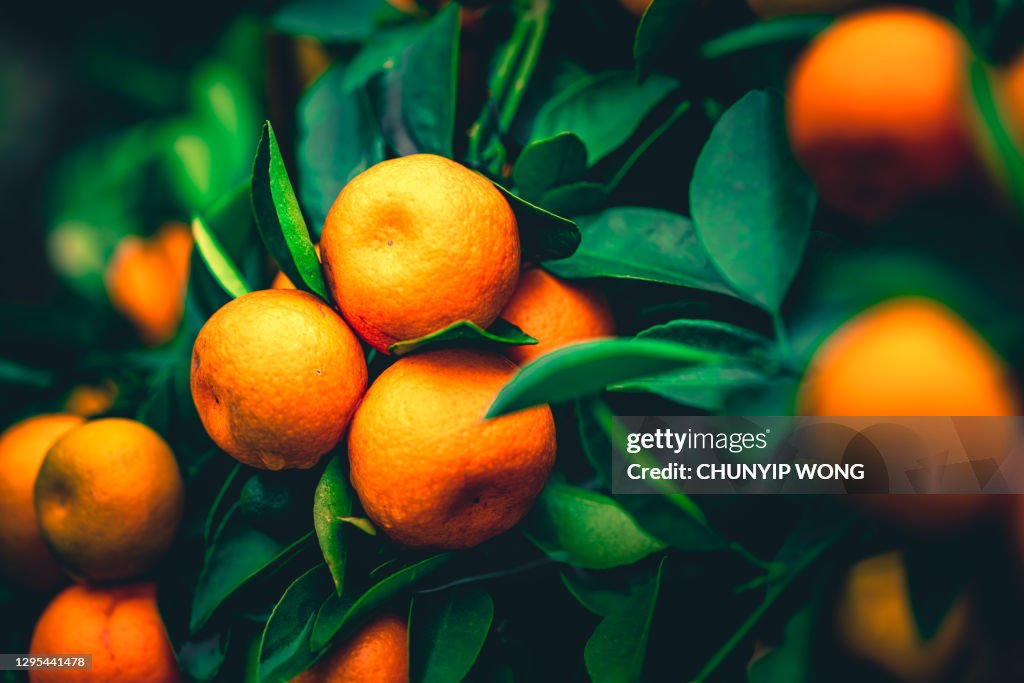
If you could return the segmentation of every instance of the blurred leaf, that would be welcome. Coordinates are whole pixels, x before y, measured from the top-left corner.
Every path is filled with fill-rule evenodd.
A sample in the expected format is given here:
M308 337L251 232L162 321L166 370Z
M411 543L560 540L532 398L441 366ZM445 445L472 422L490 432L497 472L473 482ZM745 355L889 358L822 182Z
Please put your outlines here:
M196 216L192 223L192 232L197 250L210 272L221 287L231 296L236 298L251 291L237 267L213 233L202 216Z
M389 106L384 109L382 125L385 136L400 156L416 153L431 153L451 158L454 133L455 101L457 82L459 30L459 3L451 3L431 19L422 34L405 47L395 60L395 66L384 73L384 97Z
M692 50L699 27L699 11L702 5L696 0L652 0L641 19L634 38L633 53L637 75L642 79L662 64L670 64L674 66L686 61L685 53Z
M513 194L500 185L494 184L509 203L516 217L520 238L522 256L524 260L544 260L565 258L572 255L580 243L580 234L576 224L572 221L556 215Z
M177 655L178 660L184 672L188 674L191 679L206 682L215 680L225 660L230 642L230 630L220 631L201 641L188 641L183 644Z
M320 262L313 245L290 181L271 125L268 120L264 126L253 166L252 183L252 203L257 225L264 243L282 271L297 287L317 295L326 301L330 301L330 296L322 274Z
M370 109L366 93L361 90L346 93L342 84L347 75L344 67L334 66L315 82L303 96L298 105L298 126L297 157L299 188L303 208L309 217L315 234L319 235L329 210L343 187L355 176L385 158L383 139L376 120Z
M603 184L591 182L578 182L549 189L542 194L539 203L548 210L559 215L574 216L591 213L602 208L607 199L607 191Z
M313 510L314 526L322 553L332 576L337 594L341 595L344 584L345 569L347 562L347 545L345 537L345 518L351 515L353 500L344 461L341 456L334 456L327 465L315 490Z
M340 597L333 593L323 602L318 611L311 639L312 648L318 651L327 647L344 627L358 622L382 604L408 589L445 564L454 556L450 552L432 556L415 564L403 568L375 584L357 598L349 594Z
M809 669L812 658L811 644L813 636L814 620L815 615L812 607L805 607L791 617L785 627L783 642L770 650L751 664L747 679L749 683L806 683L809 679Z
M571 258L545 264L545 268L563 278L612 277L656 282L734 295L711 264L691 222L683 216L658 209L642 207L614 207L593 215L579 218L581 237L580 247Z
M42 369L32 368L0 357L0 384L7 384L45 388L52 386L54 380L52 372Z
M778 18L754 23L737 29L704 43L700 48L700 56L704 59L717 59L740 52L779 43L808 41L832 23L833 17L823 16L804 16L798 15Z
M505 345L534 345L538 341L526 334L516 326L499 318L485 330L471 321L461 320L429 334L416 339L398 342L389 346L389 352L397 356L405 355L428 347L455 342L482 342Z
M611 611L619 607L629 596L628 591L604 585L599 585L593 580L587 581L584 577L590 576L578 571L574 573L561 572L560 577L567 589L580 605L594 614L603 617L607 616Z
M1001 113L988 65L976 58L971 58L969 65L970 84L974 105L981 119L981 132L985 150L989 152L988 156L997 165L999 178L1006 186L1018 213L1024 214L1024 156L1014 140L1014 136L1008 124L1008 116Z
M376 28L376 18L395 11L383 0L347 0L343 3L332 0L290 0L273 14L270 21L272 28L287 34L310 36L331 42L353 42L361 40L372 34Z
M520 154L512 171L512 178L518 191L525 197L536 201L545 190L576 181L582 178L587 169L587 151L582 141L574 134L566 132L530 143Z
M328 595L333 594L331 575L325 564L321 563L304 573L289 586L275 606L262 632L259 642L259 681L273 681L290 680L310 667L317 657L308 645L318 607Z
M625 143L637 129L648 113L679 85L675 80L661 76L652 77L641 83L637 82L634 74L629 71L613 71L596 74L580 81L548 101L538 114L532 132L532 140L541 140L566 132L574 133L584 144L588 153L589 164L593 165Z
M215 532L219 527L223 518L220 513L230 492L237 480L240 480L239 475L242 467L241 463L236 463L229 472L217 494L212 504L205 523L203 540L206 545L210 544Z
M593 683L635 683L641 679L645 660L648 638L659 591L664 559L654 577L646 583L636 587L627 600L610 611L599 624L586 644L584 655L587 671Z
M417 22L376 31L369 36L345 67L342 88L347 93L362 87L373 77L382 71L393 68L401 56L406 47L420 38L431 25L425 22Z
M471 588L415 597L410 612L409 634L410 680L414 683L446 683L463 680L469 672L481 651L490 629L494 610L493 601L488 593L478 588Z
M713 320L681 318L643 330L636 335L636 339L655 339L675 342L744 359L763 364L772 364L778 362L778 351L773 341L753 331L727 323Z
M728 398L734 392L750 388L763 386L770 382L770 378L763 373L741 364L725 363L719 365L694 367L616 384L607 388L612 391L649 393L690 408L712 412L720 412L726 409Z
M615 500L604 495L556 481L550 481L537 501L533 510L524 522L523 531L533 543L554 559L589 569L604 569L631 564L664 547L663 543L649 536Z
M791 154L785 132L782 97L754 90L724 113L714 128L697 161L690 189L691 208L698 235L713 262L727 282L745 298L771 312L777 312L793 278L800 267L816 203L814 188Z
M718 362L721 356L674 343L648 340L608 339L581 343L557 349L528 364L501 390L487 413L487 417L495 417L539 404L561 402L600 392L608 385L692 364Z

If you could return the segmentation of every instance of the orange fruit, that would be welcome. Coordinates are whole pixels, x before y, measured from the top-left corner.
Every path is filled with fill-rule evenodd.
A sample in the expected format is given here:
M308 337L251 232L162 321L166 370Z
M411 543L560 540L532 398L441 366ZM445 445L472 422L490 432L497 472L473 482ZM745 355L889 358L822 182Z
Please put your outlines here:
M320 298L295 290L263 290L244 295L223 306L203 326L192 349L191 388L194 402L206 431L219 447L243 463L264 469L309 468L337 445L366 386L367 370L362 348L342 318Z
M64 403L64 410L70 413L84 417L91 417L110 410L119 392L117 385L112 381L108 379L97 385L85 384L77 385L71 389Z
M614 335L615 331L614 320L604 295L598 289L560 279L539 268L533 268L522 272L517 288L500 317L515 325L539 341L536 345L510 346L505 351L505 355L518 364L524 364L560 347L583 340Z
M967 625L967 604L963 598L957 601L946 616L934 637L927 641L922 639L913 614L908 592L905 566L900 553L894 552L862 560L851 569L842 588L836 612L839 640L851 654L873 663L901 680L919 682L936 680L947 670L965 637Z
M338 307L357 333L376 349L385 352L395 342L417 338L464 319L485 327L495 320L514 291L519 274L520 246L515 216L507 201L489 180L453 161L435 155L419 154L381 162L350 181L339 195L326 218L321 243L326 278Z
M171 547L182 516L184 501L183 486L175 456L165 441L150 428L136 421L122 418L109 418L86 423L71 430L55 443L44 460L35 485L35 506L43 537L63 566L74 576L94 581L110 581L131 578L143 573Z
M105 273L107 291L113 307L131 321L145 344L158 346L170 340L176 332L183 314L192 244L191 232L184 224L173 222L164 225L149 239L132 236L125 237L119 243Z
M60 683L68 680L101 683L113 681L159 683L177 683L183 680L157 606L155 585L149 583L111 586L72 585L56 596L45 609L35 626L30 647L31 654L39 656L61 654L92 654L92 670L32 670L29 677L32 683Z
M947 22L920 9L891 7L865 10L839 19L808 46L792 73L788 91L787 125L793 150L817 186L823 200L838 209L871 223L880 221L911 200L947 187L972 166L971 119L966 81L967 45L961 35Z
M293 679L291 683L407 683L409 679L408 672L408 635L406 622L393 615L385 615L374 620L362 628L349 640L336 647L307 671Z
M82 418L74 415L53 414L32 417L15 424L0 434L0 572L22 584L41 590L51 588L58 584L65 575L41 537L34 504L33 491L39 470L48 451L55 441L68 431L82 423Z
M296 289L294 283L283 272L278 271L273 280L271 285L271 289ZM315 244L314 247L316 253L319 259L321 253L319 244Z
M980 336L952 311L933 300L916 297L899 297L879 304L851 319L830 336L815 353L800 388L797 401L797 414L831 416L1018 416L1021 405L1005 364ZM863 502L876 511L913 524L945 524L970 519L987 507L988 497L972 495L876 495ZM968 453L1006 453L1014 441L1013 426L987 424L973 430L968 422L961 436Z
M372 384L353 418L348 441L352 484L371 520L390 537L408 546L452 549L472 547L513 527L525 515L544 486L554 463L556 444L553 417L548 406L538 406L487 421L483 418L499 390L516 374L518 368L502 356L481 351L464 349L431 351L397 360Z

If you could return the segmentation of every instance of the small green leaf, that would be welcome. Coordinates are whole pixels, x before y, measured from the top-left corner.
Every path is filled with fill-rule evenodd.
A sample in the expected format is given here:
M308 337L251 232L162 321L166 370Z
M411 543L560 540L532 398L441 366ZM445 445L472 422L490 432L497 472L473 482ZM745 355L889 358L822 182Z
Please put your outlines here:
M664 560L662 560L655 575L647 582L636 587L627 599L610 611L597 627L585 646L584 655L587 671L593 683L636 683L641 680L650 630L659 591Z
M786 137L781 96L753 90L722 115L697 160L690 188L691 208L698 235L716 267L732 288L749 300L770 312L777 312L788 289L801 264L817 200L814 188L793 157Z
M810 664L813 659L811 647L815 624L815 613L813 607L804 607L790 618L784 629L784 641L773 648L750 664L748 675L748 683L806 683L810 678Z
M311 647L316 651L320 651L329 646L337 634L347 625L357 623L385 602L411 587L430 574L445 565L453 556L450 552L433 556L397 571L374 585L355 600L349 595L340 597L336 594L331 594L321 605L318 611L311 638Z
M415 597L411 608L409 630L410 682L415 683L445 683L464 680L479 655L490 629L494 610L493 601L489 594L478 588L472 587L467 589Z
M328 301L330 296L322 274L321 266L287 172L272 126L268 121L264 126L253 165L252 184L252 202L258 228L264 243L283 273L299 288L313 293Z
M360 49L345 67L342 88L344 92L349 93L361 88L373 77L381 72L393 67L408 46L419 39L430 23L417 22L376 31L363 43Z
M587 169L587 151L582 141L573 133L565 132L546 139L538 140L529 144L520 154L512 171L512 178L518 191L525 197L537 201L543 192L551 188L580 180Z
M591 213L600 209L606 203L608 192L603 184L591 182L577 182L549 189L542 194L539 204L548 210L559 215L574 216Z
M427 347L455 342L475 342L505 345L529 345L536 344L537 340L524 333L520 328L499 318L485 330L471 321L463 320L451 324L439 330L415 339L395 343L388 348L392 355L401 356Z
M535 405L560 402L598 393L608 385L693 364L720 362L721 356L675 343L647 340L607 339L580 343L558 349L528 364L501 390L488 411L487 417L495 417Z
M638 128L648 113L679 85L675 80L662 76L654 76L639 84L631 71L610 71L596 74L576 83L547 102L537 115L531 135L531 140L542 140L566 132L574 133L584 144L588 153L589 164L593 165L624 144Z
M580 244L580 233L576 224L572 221L554 214L521 198L495 183L495 187L501 192L509 203L515 215L519 231L522 255L524 260L545 260L566 258L572 255Z
M192 223L192 232L197 250L210 272L221 287L231 296L236 298L251 291L237 267L232 261L218 240L209 229L205 220L202 216L196 216Z
M545 264L545 268L563 278L583 278L606 277L642 280L735 295L714 268L699 240L693 225L686 217L659 209L639 207L616 207L579 219L581 246L570 258Z
M652 0L639 23L634 39L633 52L637 75L643 79L656 68L663 65L678 69L680 64L686 64L698 36L700 27L699 16L701 5L697 0Z
M227 512L221 513L223 507L230 491L238 479L242 467L241 463L236 463L232 468L218 492L212 504L205 523L203 538L205 544L209 545L216 529L220 527L222 516L227 514Z
M0 384L8 384L34 387L39 388L47 388L53 384L53 374L48 370L33 368L8 360L0 358Z
M981 59L971 58L969 65L970 85L973 101L981 120L982 139L987 149L991 151L989 155L997 166L1002 182L1006 185L1018 213L1024 214L1024 155L1015 141L1007 113L1001 111L989 67Z
M258 646L259 680L268 682L290 680L307 669L314 663L316 656L308 645L318 607L328 595L333 594L331 574L325 564L321 563L301 575L289 586L275 606L262 632Z
M460 26L459 21L460 4L453 2L432 18L418 38L407 44L394 61L394 67L384 72L383 83L383 130L393 148L402 156L417 153L430 153L452 158L453 148Z
M338 596L342 592L347 561L347 545L344 533L344 523L343 518L351 514L353 501L344 460L341 456L335 456L328 463L315 490L313 507L314 525L320 548L332 576Z
M352 178L385 158L383 138L377 121L371 112L367 94L361 90L346 92L342 84L347 75L346 67L334 66L318 79L303 96L298 105L297 163L302 206L311 220L311 228L319 235L329 211L341 190Z
M666 546L645 532L615 500L604 495L557 481L548 484L537 501L533 510L524 522L523 530L530 540L552 558L588 569L605 569L633 563Z
M377 530L372 521L367 518L363 517L345 516L347 517L338 517L339 521L350 525L358 529L362 532L370 536L377 536Z
M292 0L285 4L272 15L270 23L275 30L287 34L316 37L331 42L356 42L369 36L376 30L376 19L384 13L396 11L383 0L349 0L341 3L331 0Z
M570 573L560 572L560 578L567 589L580 605L597 616L605 617L613 610L620 606L624 600L628 599L629 592L618 587L603 585L593 579L594 575L577 572Z
M178 661L185 673L193 680L205 682L215 680L224 662L231 639L231 630L228 628L223 631L215 633L200 641L187 641L180 646L177 655Z

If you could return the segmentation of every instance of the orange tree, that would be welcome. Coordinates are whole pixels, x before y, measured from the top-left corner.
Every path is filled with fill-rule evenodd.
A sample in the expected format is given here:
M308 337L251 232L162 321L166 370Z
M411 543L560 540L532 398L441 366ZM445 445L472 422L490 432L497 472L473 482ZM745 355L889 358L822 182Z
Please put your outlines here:
M1022 96L997 66L1015 55L1012 2L985 14L966 0L950 8L806 15L726 3L655 0L646 6L547 0L474 3L291 0L259 20L241 19L181 81L184 105L150 111L148 123L72 152L53 179L47 239L71 301L36 316L9 310L0 379L12 401L3 421L59 410L75 383L112 383L118 390L103 415L135 418L163 435L179 461L187 502L174 548L138 578L155 582L160 610L182 671L193 680L282 681L348 671L421 681L864 680L1016 671L1020 600L1007 540L1017 527L1009 498L874 508L823 497L616 496L611 489L611 435L618 415L826 413L853 400L862 415L892 381L899 410L912 414L1012 414L1024 343L1019 265L1024 182L1013 103ZM108 264L170 220L190 220L193 244L185 302L172 340L162 343L180 274L142 267L131 282L118 282ZM1 583L4 652L27 651L34 623L51 594L25 594L14 577ZM909 294L928 315L923 327L902 313L881 326L865 308ZM879 576L848 572L860 559L892 550ZM302 293L256 294L282 273ZM965 617L981 636L999 634L973 650L962 636ZM851 3L808 3L792 11L838 13ZM131 310L160 314L161 334L152 333ZM401 176L425 154L432 170ZM134 300L160 291L157 304Z

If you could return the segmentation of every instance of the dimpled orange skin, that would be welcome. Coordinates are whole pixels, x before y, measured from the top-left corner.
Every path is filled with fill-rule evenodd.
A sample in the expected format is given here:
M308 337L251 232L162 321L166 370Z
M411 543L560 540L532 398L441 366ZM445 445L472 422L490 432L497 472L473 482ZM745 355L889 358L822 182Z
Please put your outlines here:
M273 470L312 467L341 440L354 409L366 387L367 371L362 348L341 317L318 297L296 290L262 290L239 297L218 310L203 326L192 349L191 386L194 402L206 431L219 447L246 465Z
M338 646L306 672L293 679L292 683L408 683L408 634L406 622L392 614L378 618L365 626L346 642Z
M321 240L325 276L341 312L359 336L383 353L392 343L421 337L464 318L484 327L494 321L514 291L519 274L520 246L516 220L509 204L489 180L455 162L435 155L419 154L381 162L354 178L340 193L326 219Z
M980 336L952 311L933 300L916 297L901 297L878 304L850 320L829 337L814 355L798 395L797 414L835 416L1011 416L1020 414L1020 401L1004 363ZM871 510L918 526L943 525L970 520L988 508L989 497L973 495L878 495L863 500ZM985 433L964 433L965 445L973 452L1006 451L1013 437L1011 433L992 433L988 427Z
M43 538L68 572L74 576L97 582L122 580L140 575L164 555L173 543L182 515L184 500L183 485L175 456L164 440L150 428L136 421L122 418L109 418L86 423L71 430L57 441L46 456L35 485L35 505Z
M787 125L793 150L816 184L823 200L836 208L870 223L880 222L903 205L920 196L944 188L963 176L973 163L966 77L968 47L953 25L922 10L907 8L881 8L862 11L839 19L809 46L793 71L788 90Z
M427 352L398 360L372 384L353 419L348 441L352 483L369 517L390 537L408 546L445 549L470 548L513 527L527 512L546 483L554 463L556 446L554 421L549 406L542 405L488 421L483 418L500 389L516 374L517 368L504 357L482 351L465 349Z
M56 596L44 611L36 624L30 647L30 653L37 656L58 654L92 654L92 670L79 671L57 670L32 670L28 679L33 683L60 683L71 680L86 683L107 683L114 681L129 683L177 683L183 680L157 606L155 585L148 583L112 586L72 585Z
M925 642L919 633L908 594L906 571L901 554L894 552L862 560L851 569L842 589L836 614L840 641L854 655L874 663L903 681L920 682L936 680L947 669L967 633L967 603L963 598L955 602L933 638Z
M183 314L192 245L192 238L188 227L181 223L171 222L161 227L152 237L145 239L130 235L121 240L105 273L106 286L112 305L135 325L143 342L152 346L158 346L170 340L177 330Z
M13 578L19 583L40 590L51 589L63 580L64 574L55 558L41 537L34 505L33 491L39 470L48 451L55 441L83 421L79 416L62 414L51 414L32 417L11 426L0 435L0 574Z
M551 351L574 342L615 335L615 323L605 298L599 289L560 279L538 267L522 272L517 289L499 317L517 326L539 342L535 345L510 346L503 352L515 363L523 365Z

